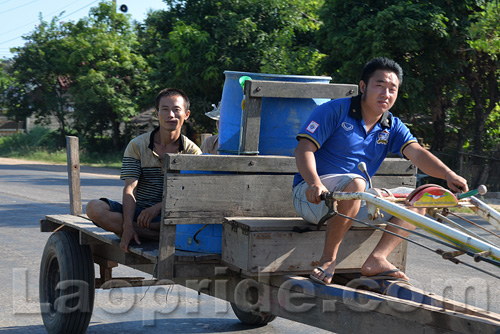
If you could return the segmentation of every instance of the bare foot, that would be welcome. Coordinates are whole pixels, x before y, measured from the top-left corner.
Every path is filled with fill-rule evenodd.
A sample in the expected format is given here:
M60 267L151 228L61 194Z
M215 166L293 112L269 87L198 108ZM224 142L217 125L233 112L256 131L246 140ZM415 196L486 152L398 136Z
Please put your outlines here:
M326 261L321 265L313 269L313 271L310 276L314 281L314 278L326 284L330 284L332 280L335 268L335 261Z
M369 257L363 265L361 269L362 274L369 277L372 276L382 275L387 276L392 276L396 278L400 278L406 280L410 280L404 273L398 269L385 258L381 258Z

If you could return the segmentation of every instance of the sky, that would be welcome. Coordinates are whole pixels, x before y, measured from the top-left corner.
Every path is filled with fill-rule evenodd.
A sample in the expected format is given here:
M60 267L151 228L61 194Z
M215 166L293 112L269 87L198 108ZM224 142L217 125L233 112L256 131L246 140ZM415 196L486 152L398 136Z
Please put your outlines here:
M24 45L25 42L21 36L31 33L39 23L39 14L41 13L44 21L50 22L54 16L58 16L63 10L62 21L78 21L80 18L88 16L89 10L93 7L97 6L101 0L0 0L0 58L11 58L10 48ZM128 7L127 14L131 14L133 19L142 22L146 17L147 12L151 10L166 9L166 4L161 0L116 0L117 8L124 4Z

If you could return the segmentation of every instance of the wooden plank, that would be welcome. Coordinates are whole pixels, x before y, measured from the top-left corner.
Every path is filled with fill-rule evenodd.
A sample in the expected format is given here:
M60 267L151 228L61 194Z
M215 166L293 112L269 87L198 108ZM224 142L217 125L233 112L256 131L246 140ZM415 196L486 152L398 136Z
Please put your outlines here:
M176 225L167 225L161 224L160 235L159 253L158 260L158 267L157 278L161 280L164 279L173 279L175 274L174 268L175 260L175 245L176 229Z
M215 174L210 176L193 174L169 174L166 182L163 211L164 209L163 222L175 218L201 218L214 217L219 218L231 216L261 216L276 217L280 216L291 217L297 216L292 200L291 175L262 175L240 174L219 175Z
M384 159L376 174L377 175L396 175L400 176L405 175L415 175L417 169L415 165L410 161L402 158L397 158L389 157Z
M166 154L165 163L166 170L174 171L189 170L227 172L262 173L277 173L294 174L298 172L294 157L280 156L254 156L250 157L246 156L226 155L199 155L177 154ZM382 163L376 175L384 175L413 176L416 172L416 168L410 161L400 158L386 158Z
M163 207L164 213L163 220L165 224L179 223L198 224L203 223L210 224L223 222L223 217L241 216L246 217L298 217L292 201L292 175L217 174L210 175L200 174L169 174L166 183ZM415 187L415 177L380 176L373 178L375 187L394 188L400 186Z
M385 334L389 332L394 333L416 334L447 333L495 333L500 325L500 319L494 320L455 312L438 307L400 299L338 285L324 286L312 283L306 277L290 276L283 281L278 277L272 277L270 286L266 289L261 289L262 294L258 299L269 303L264 310L284 318L338 333L362 333Z
M238 227L250 232L271 231L292 231L301 232L316 231L318 226L307 222L303 219L299 217L225 217L224 223ZM368 229L373 230L373 228L360 224L356 225L354 221L352 229ZM382 222L375 225L385 229L386 224ZM320 230L325 230L327 225L323 225ZM372 220L370 223L375 224Z
M335 99L337 98L353 96L358 94L358 86L351 84L339 84L317 83L304 83L292 82L274 81L252 80L247 80L244 85L249 85L249 94L246 96L259 97L288 98L322 98Z
M81 187L80 182L80 171L79 150L79 146L78 137L72 136L66 136L67 154L67 166L69 187L70 207L70 213L73 215L78 215L82 213Z
M169 171L193 170L204 171L229 172L260 173L268 172L293 174L297 173L297 169L294 157L278 156L256 156L218 155L199 155L177 154L166 154L165 159L165 168Z
M176 262L174 266L175 270L175 279L183 278L187 278L191 279L196 278L201 278L205 279L214 275L216 268L221 266L220 261L216 262L212 262L180 263Z
M85 236L81 236L80 241L87 242L92 246L105 244L110 245L118 249L122 254L127 254L120 250L119 247L120 239L113 233L102 229L93 224L89 219L80 216L68 215L47 215L45 219L57 224L69 227L87 235ZM152 247L150 243L146 240L140 245L133 244L129 246L129 251L134 254L144 258L153 263L156 263L158 254L157 247ZM121 260L122 265L127 260Z
M221 257L221 253L201 253L188 251L176 250L175 254L175 258L176 262L191 262L212 261L220 261Z
M152 260L142 254L138 254L137 252L133 252L129 247L130 253L126 253L121 250L118 243L114 244L109 244L102 242L90 245L92 250L92 254L99 257L124 265L134 268L140 266L142 271L146 271L152 273L152 271L156 262L156 257L153 262Z
M52 232L59 228L65 227L62 225L46 219L41 219L40 222L40 231L43 232Z
M289 273L302 274L310 273L318 264L316 260L320 258L325 240L325 231L318 231L314 230L301 233L291 231L267 230L251 231L228 224L224 224L222 247L222 261L240 269L247 275L255 276L261 273L268 273L274 275L280 275ZM358 273L366 259L380 239L384 232L372 229L350 229L346 235L340 247L337 259L336 273ZM388 260L400 269L404 270L406 261L406 242L402 242L389 256Z
M187 279L176 280L177 284L188 286L194 290L256 310L273 314L283 318L337 333L369 333L378 334L395 333L416 334L471 333L496 333L500 327L500 315L482 310L471 312L467 310L463 313L457 308L443 308L440 304L434 305L423 304L417 295L415 301L406 300L336 284L326 286L314 283L308 278L291 275L287 276L261 276L256 280L234 275L213 277L204 281L204 285ZM248 300L249 290L257 288L258 302Z
M384 188L388 189L392 188L403 187L415 188L416 184L416 178L413 176L394 176L383 175L379 176L376 176L372 178L373 187L378 188Z
M250 96L250 85L245 84L245 103L246 103L243 115L242 125L241 142L239 146L239 154L254 155L258 154L260 134L261 110L262 102L262 98Z

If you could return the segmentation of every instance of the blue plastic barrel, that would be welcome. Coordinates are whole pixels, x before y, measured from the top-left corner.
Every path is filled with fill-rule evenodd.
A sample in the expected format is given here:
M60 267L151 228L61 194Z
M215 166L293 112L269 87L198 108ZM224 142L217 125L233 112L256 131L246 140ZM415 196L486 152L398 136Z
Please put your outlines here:
M262 103L260 132L258 154L263 155L275 155L292 156L297 144L296 136L301 127L316 106L329 101L329 99L278 98L263 98ZM311 83L322 83L327 84L331 81L331 77L325 76L311 76L264 74L247 72L225 71L225 80L221 102L221 109L219 129L219 154L245 154L240 149L240 138L242 122L242 112L241 103L243 99L243 90L238 79L243 76L248 76L253 80L277 81Z

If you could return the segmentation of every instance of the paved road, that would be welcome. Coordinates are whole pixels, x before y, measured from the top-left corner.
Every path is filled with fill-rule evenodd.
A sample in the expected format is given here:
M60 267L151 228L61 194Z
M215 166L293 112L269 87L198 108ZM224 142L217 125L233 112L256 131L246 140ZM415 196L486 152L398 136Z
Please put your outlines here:
M0 280L3 284L0 290L0 333L24 334L29 333L46 333L40 316L38 292L38 276L41 254L49 234L39 232L39 221L46 214L69 214L69 198L67 188L67 173L66 166L27 163L23 161L0 158L0 255ZM96 289L96 298L93 315L87 333L190 333L311 333L329 333L309 326L278 318L267 326L260 328L250 328L240 323L227 303L205 295L198 296L195 291L177 285L167 291L168 287L128 288L113 292ZM120 201L123 182L119 180L117 170L82 167L81 173L82 195L82 203L86 203L91 199L103 196ZM120 266L112 272L117 276L140 276L145 277L146 273Z
M3 283L0 293L0 333L45 333L39 310L38 299L38 273L41 254L49 234L39 233L39 220L46 214L63 214L69 212L66 167L43 164L36 164L0 158L0 266L0 278ZM204 295L198 296L194 291L175 285L171 291L167 291L167 287L123 289L114 292L97 290L95 306L88 333L121 333L125 331L139 333L308 333L327 333L318 329L282 319L278 319L263 328L250 328L241 324L225 302ZM500 313L500 280L460 265L445 262L437 255L410 244L408 258L407 273L415 286L451 299ZM120 201L122 185L116 170L82 167L82 203L101 195ZM120 276L144 276L144 273L120 266L113 272ZM480 263L480 267L500 275L500 269ZM411 237L417 242L430 243L419 237ZM479 234L492 239L479 229L474 229Z

